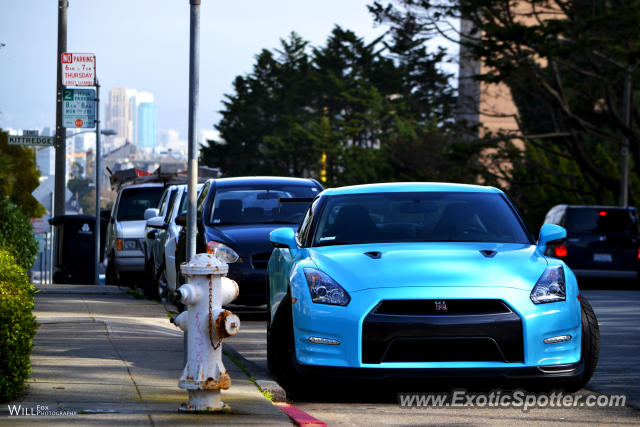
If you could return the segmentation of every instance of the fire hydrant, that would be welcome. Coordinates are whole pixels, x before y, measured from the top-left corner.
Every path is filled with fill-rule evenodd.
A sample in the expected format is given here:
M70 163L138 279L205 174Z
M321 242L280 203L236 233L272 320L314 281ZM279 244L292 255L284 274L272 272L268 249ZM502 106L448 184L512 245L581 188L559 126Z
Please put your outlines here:
M223 276L228 273L228 265L212 254L198 254L188 263L180 267L189 282L178 289L182 303L187 305L188 310L183 312L171 321L184 331L188 331L187 338L187 362L182 375L178 383L179 387L189 391L189 403L181 406L180 411L220 411L224 408L220 390L229 388L231 380L222 362L222 352L221 343L223 339L237 334L240 327L240 320L235 314L221 308L237 298L239 291L237 283Z

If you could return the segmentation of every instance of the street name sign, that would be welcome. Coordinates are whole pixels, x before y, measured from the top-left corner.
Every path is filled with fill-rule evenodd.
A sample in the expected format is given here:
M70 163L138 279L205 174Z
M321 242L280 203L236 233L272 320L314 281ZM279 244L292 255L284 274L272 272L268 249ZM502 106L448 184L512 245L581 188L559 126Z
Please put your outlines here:
M95 89L69 89L65 88L63 92L63 127L68 128L94 128L96 119L96 93Z
M9 135L9 139L8 144L11 145L36 146L54 146L54 137L48 136L19 136Z
M62 53L62 82L63 86L95 86L95 55L92 53Z

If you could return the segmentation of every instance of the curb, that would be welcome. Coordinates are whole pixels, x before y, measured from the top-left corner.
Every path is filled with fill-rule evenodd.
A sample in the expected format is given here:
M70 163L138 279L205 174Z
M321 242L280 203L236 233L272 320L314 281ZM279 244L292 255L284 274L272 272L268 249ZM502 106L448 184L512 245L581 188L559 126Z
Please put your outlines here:
M273 403L280 409L288 416L299 426L322 426L327 427L326 423L323 422L317 419L305 412L287 403Z
M225 344L224 351L228 353L242 363L242 364L255 380L255 383L262 393L270 393L272 402L286 402L286 391L271 377L270 373L253 362L247 359L230 344Z

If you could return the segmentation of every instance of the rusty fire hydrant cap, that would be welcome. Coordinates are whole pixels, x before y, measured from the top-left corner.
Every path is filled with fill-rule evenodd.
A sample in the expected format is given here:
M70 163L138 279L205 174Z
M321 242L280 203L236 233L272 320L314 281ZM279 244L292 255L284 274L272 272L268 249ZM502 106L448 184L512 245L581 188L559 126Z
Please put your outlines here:
M228 270L228 265L220 260L212 254L201 253L194 256L190 262L181 264L181 269L182 273L188 276L190 276L217 274L222 275L227 274Z

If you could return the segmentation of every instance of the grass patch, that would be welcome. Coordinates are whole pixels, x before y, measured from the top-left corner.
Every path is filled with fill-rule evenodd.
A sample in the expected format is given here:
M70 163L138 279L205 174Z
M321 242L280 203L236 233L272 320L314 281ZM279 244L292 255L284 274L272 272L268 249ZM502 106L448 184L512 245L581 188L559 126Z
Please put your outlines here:
M144 294L132 289L128 289L124 291L126 292L124 293L131 295L136 299L143 299L145 298Z

